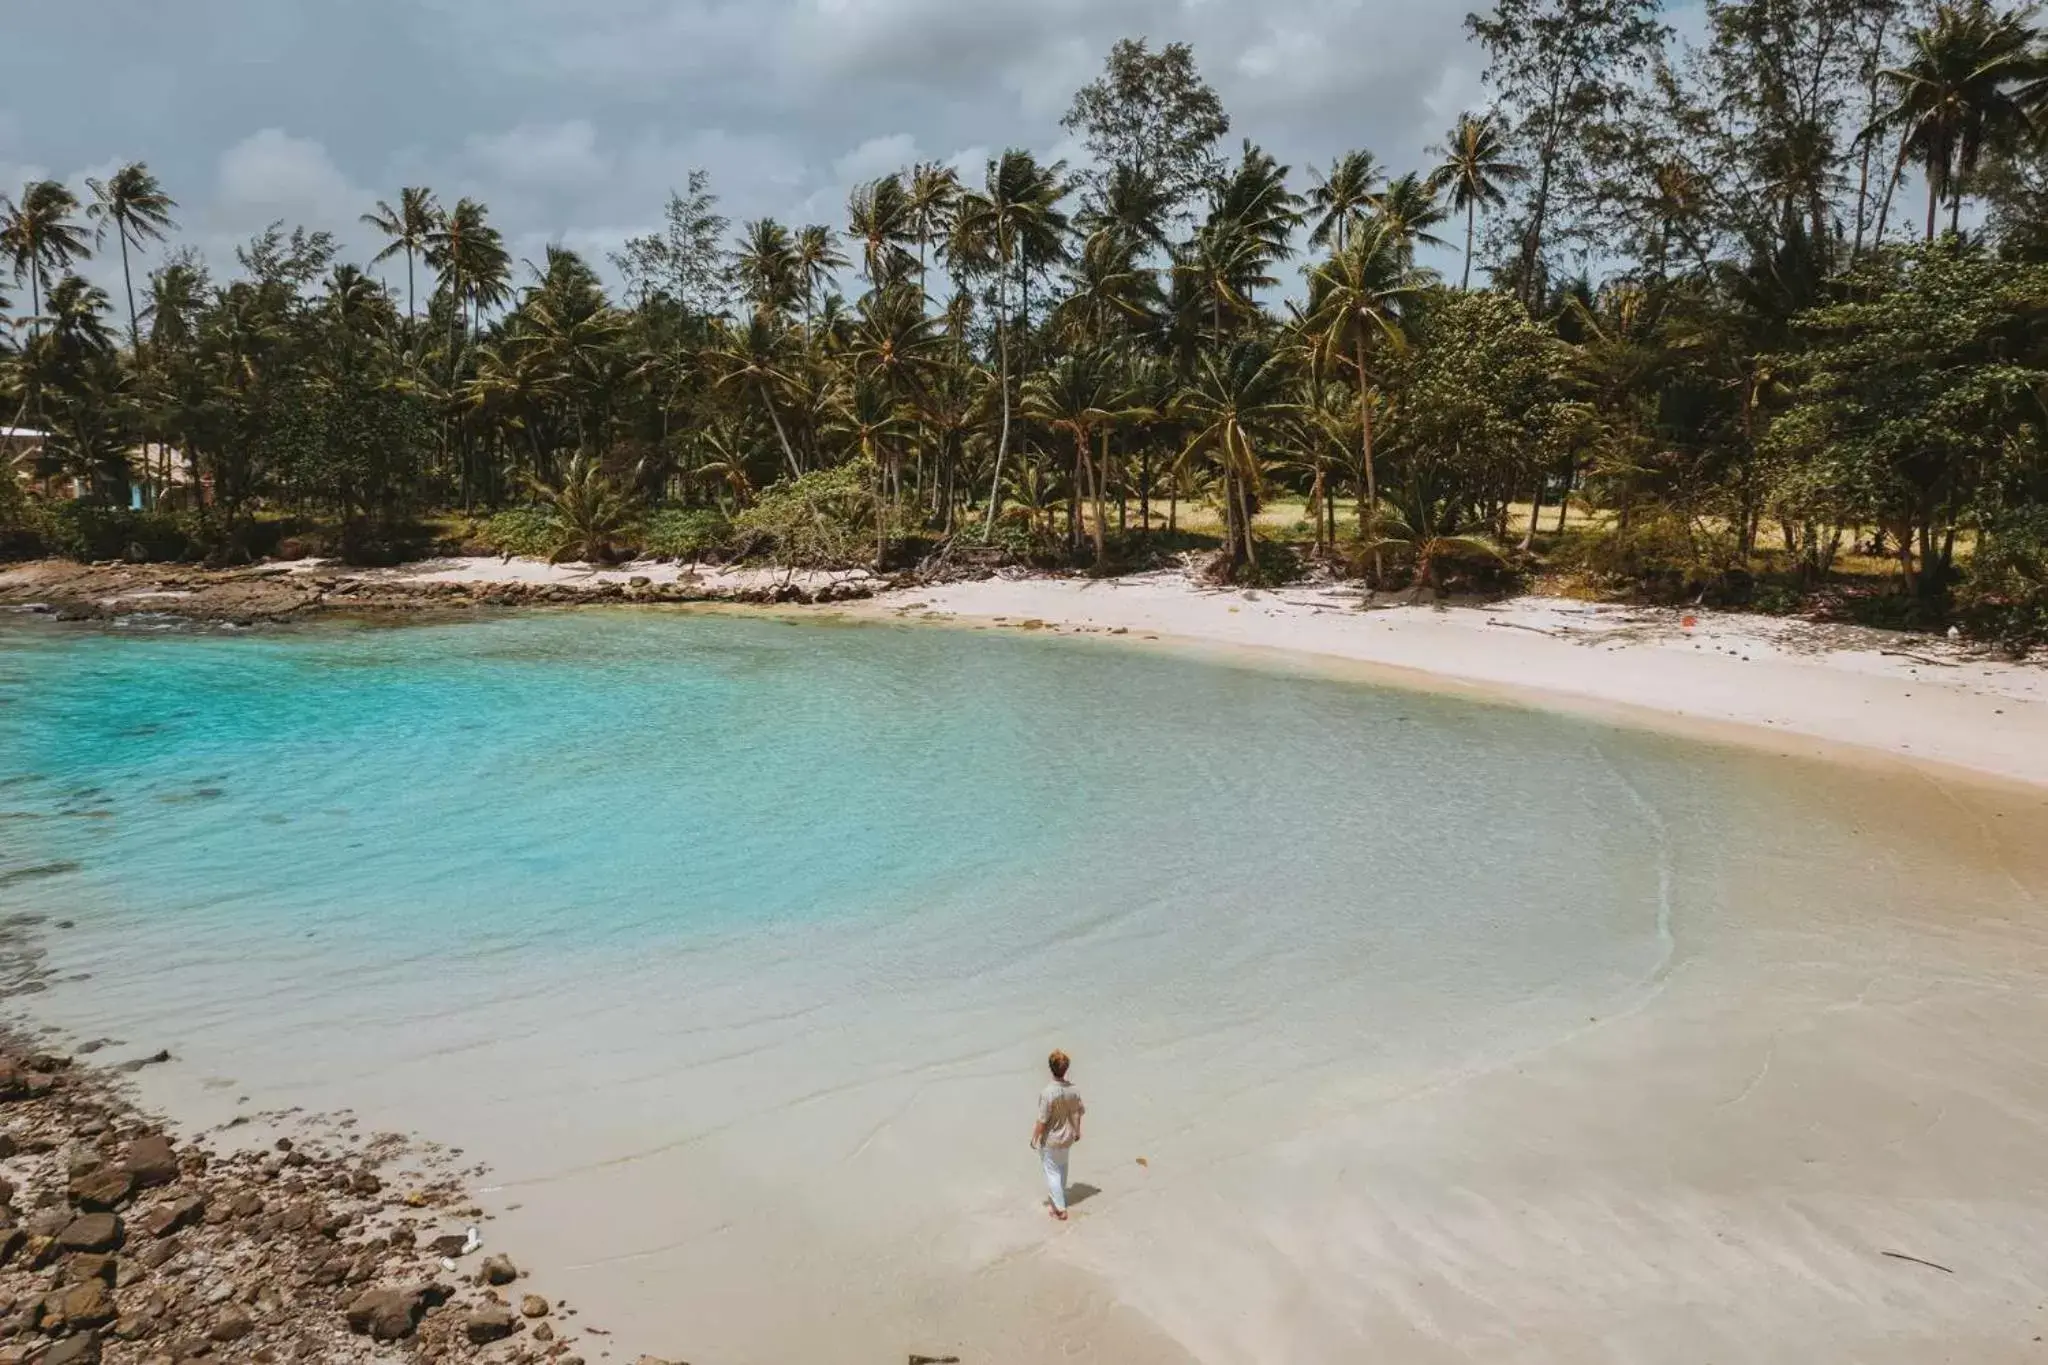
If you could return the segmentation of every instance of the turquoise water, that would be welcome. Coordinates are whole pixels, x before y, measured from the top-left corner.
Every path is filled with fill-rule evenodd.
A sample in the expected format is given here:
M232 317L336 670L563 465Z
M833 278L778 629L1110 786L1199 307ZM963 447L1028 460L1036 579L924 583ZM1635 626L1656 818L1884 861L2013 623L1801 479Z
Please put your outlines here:
M1296 972L1327 948L1514 974L1531 991L1581 955L1628 970L1655 919L1657 841L1614 758L1643 755L1646 742L1532 713L1037 639L907 628L810 626L760 619L580 613L389 630L336 628L258 635L8 627L0 646L0 905L65 915L171 955L204 938L283 954L314 991L340 966L376 970L439 955L638 953L712 936L929 914L974 919L992 954L1043 944L1048 931L1163 933L1211 917L1236 933L1194 976L1233 983L1226 1004L1262 975ZM1580 873L1590 858L1609 884L1589 902Z

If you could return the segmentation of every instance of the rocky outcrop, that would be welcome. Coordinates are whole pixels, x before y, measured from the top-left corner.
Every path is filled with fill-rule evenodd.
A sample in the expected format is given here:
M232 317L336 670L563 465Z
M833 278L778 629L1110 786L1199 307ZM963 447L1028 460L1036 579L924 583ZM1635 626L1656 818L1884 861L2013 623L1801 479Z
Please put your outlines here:
M176 1143L114 1090L105 1073L21 1047L0 1035L0 1365L208 1365L212 1362L395 1362L418 1359L453 1365L472 1358L514 1365L568 1365L575 1361L573 1313L532 1292L508 1306L498 1290L522 1275L502 1253L477 1258L474 1269L448 1275L448 1264L475 1254L471 1237L453 1230L480 1216L454 1177L384 1169L408 1144L389 1134L351 1151L283 1137L268 1149L214 1150L199 1142Z

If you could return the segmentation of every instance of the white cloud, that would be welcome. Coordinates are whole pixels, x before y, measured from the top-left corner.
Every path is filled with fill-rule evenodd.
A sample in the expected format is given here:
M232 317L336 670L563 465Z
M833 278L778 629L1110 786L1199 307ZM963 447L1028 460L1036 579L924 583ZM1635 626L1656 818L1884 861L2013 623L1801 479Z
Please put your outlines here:
M851 185L886 176L920 160L916 138L908 133L896 133L867 140L833 162L833 173L841 182Z
M578 118L550 124L522 124L503 133L472 135L467 141L467 151L483 174L503 182L525 186L579 188L604 178L611 169L611 158L599 149L596 129L588 120Z
M280 218L321 226L333 225L337 220L351 221L369 206L365 192L352 185L319 142L292 136L278 128L267 128L242 140L223 153L218 161L216 210L223 216L250 222Z

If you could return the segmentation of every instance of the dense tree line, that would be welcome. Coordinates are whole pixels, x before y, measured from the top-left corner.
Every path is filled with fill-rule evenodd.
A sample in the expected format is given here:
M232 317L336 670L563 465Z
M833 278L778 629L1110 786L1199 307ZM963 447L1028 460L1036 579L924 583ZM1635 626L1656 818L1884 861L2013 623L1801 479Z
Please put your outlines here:
M204 472L199 521L225 543L263 511L325 516L362 541L428 511L540 507L529 522L559 553L602 551L664 515L681 536L775 552L891 556L979 546L1106 568L1173 540L1190 505L1215 511L1220 574L1268 575L1299 550L1383 584L1430 583L1567 547L1591 569L1683 591L1745 592L1760 567L1806 585L1825 580L1847 548L1889 556L1903 604L1934 620L1966 582L1971 602L2043 622L2048 473L2039 431L2048 344L2048 54L2029 14L1974 0L1709 0L1704 40L1679 44L1650 0L1502 0L1467 26L1487 58L1492 107L1459 116L1420 166L1397 171L1364 149L1303 169L1243 140L1186 46L1120 42L1065 119L1092 155L1079 170L1012 148L971 173L921 164L855 189L843 224L728 223L701 174L670 197L663 226L611 256L620 293L570 250L515 264L483 204L410 186L364 215L402 292L338 258L329 232L279 224L244 245L229 279L170 249L177 205L141 163L74 193L43 181L0 203L0 255L18 288L0 360L0 399L22 425L51 432L43 457L105 503L172 490L171 450ZM75 273L93 251L119 254L122 298ZM1261 509L1300 499L1301 526L1275 529ZM1594 520L1565 536L1573 506Z

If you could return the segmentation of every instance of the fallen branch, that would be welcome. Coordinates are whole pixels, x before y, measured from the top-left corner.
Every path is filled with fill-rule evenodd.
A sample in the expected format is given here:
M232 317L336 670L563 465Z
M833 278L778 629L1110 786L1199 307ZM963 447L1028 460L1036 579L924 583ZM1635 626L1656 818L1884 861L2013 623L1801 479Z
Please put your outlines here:
M1881 655L1906 658L1913 661L1931 666L1950 667L1960 666L1956 662L1938 659L1905 651L1891 650L1879 650Z
M1487 618L1486 625L1522 630L1557 638L1569 638L1566 632L1501 620L1496 618Z
M1955 1271L1949 1267L1913 1256L1888 1250L1880 1252L1882 1256L1925 1266L1953 1275Z

